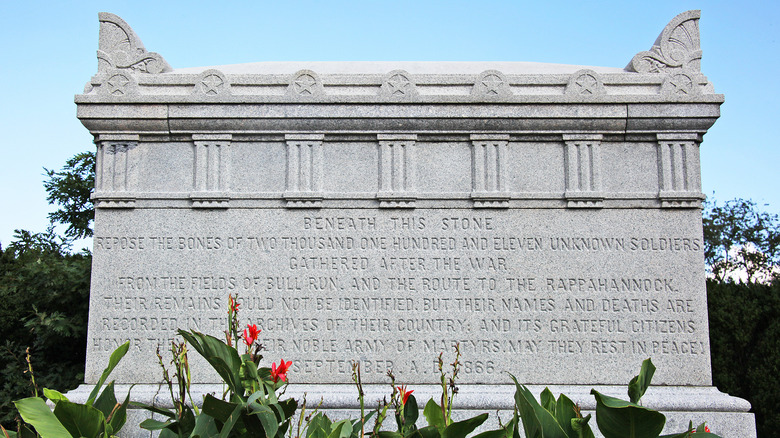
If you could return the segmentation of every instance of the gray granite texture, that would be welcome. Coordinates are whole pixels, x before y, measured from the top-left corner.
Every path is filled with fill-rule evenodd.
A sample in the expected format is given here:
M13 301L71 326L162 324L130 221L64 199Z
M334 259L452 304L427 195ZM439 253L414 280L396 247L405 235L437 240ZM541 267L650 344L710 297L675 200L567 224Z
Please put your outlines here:
M160 392L156 349L174 337L177 329L192 329L219 336L226 327L228 293L239 294L241 322L259 325L267 360L292 360L290 395L324 396L322 408L339 415L355 411L356 402L350 383L350 362L359 361L372 398L383 392L388 368L425 399L436 392L436 358L441 351L450 362L455 344L462 351L460 413L512 410L508 371L523 382L571 394L587 411L594 408L589 385L619 396L643 359L651 356L658 369L646 402L670 414L670 432L691 420L706 420L725 437L755 436L749 405L712 388L701 223L700 145L724 101L699 69L698 10L676 16L649 51L638 53L626 69L529 63L287 62L172 69L159 54L148 52L128 24L112 14L100 13L99 71L76 98L78 116L97 144L96 211L86 386L72 395L79 398L98 377L114 347L130 340L131 351L113 375L120 384L138 384L139 398L162 406L170 404ZM192 357L193 376L201 393L213 391L219 378L199 359Z

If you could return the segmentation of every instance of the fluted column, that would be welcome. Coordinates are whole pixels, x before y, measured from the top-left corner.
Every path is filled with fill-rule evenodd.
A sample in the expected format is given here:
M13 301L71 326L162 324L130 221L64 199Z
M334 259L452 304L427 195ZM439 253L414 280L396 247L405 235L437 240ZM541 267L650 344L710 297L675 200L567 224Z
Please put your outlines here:
M508 135L490 134L486 135L480 134L471 135L472 157L472 190L471 197L474 203L474 208L503 208L508 207L509 196L506 185L506 170Z

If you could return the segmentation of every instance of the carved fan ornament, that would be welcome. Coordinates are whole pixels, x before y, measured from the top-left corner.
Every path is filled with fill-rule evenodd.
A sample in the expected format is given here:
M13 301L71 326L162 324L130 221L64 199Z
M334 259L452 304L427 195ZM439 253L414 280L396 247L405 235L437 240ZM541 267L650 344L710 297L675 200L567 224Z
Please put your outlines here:
M152 52L147 52L142 42L126 22L114 14L102 12L99 15L100 28L99 39L99 49L97 53L98 63L98 72L102 73L114 69L122 70L126 69L141 73L156 74L173 70L160 54Z
M650 50L641 52L635 55L625 70L643 73L671 73L682 70L699 72L702 53L700 46L699 26L700 10L691 10L680 14L670 21L659 36Z

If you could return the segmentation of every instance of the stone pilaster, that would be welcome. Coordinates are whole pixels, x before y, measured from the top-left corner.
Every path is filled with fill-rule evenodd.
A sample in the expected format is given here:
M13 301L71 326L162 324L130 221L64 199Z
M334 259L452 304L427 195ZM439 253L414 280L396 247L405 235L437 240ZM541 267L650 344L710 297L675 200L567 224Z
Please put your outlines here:
M508 208L509 195L506 185L506 170L508 135L475 134L471 136L472 156L472 190L471 197L473 201L474 208Z
M703 197L701 193L698 135L694 133L688 134L682 133L666 134L658 133L657 137L658 141L658 165L659 197L662 208L685 208L698 207Z
M415 151L416 135L412 134L400 135L385 135L381 134L377 136L379 144L378 165L379 187L377 198L380 202L380 208L414 208L415 204L416 170L417 165Z
M564 157L566 186L565 198L569 208L602 208L604 197L601 184L601 160L600 153L602 134L572 134L563 136L565 144L565 153Z
M283 196L288 208L321 208L323 195L322 183L323 175L323 134L308 134L304 135L288 134L284 137L286 141L286 167L287 171L286 188Z
M93 196L97 208L133 208L135 204L135 196L133 192L137 181L136 167L131 153L138 145L139 135L107 135L103 134L97 137L95 192Z
M229 202L230 170L231 166L230 145L232 138L231 134L193 134L194 167L193 172L193 191L191 195L193 208L227 208Z

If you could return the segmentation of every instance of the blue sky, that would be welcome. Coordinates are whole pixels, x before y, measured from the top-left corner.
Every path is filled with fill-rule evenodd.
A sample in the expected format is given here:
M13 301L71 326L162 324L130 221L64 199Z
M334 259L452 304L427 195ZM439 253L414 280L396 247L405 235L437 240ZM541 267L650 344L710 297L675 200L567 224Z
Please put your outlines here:
M778 22L780 18L780 2L688 1L490 1L261 1L134 1L23 2L5 1L0 5L0 39L3 53L0 70L4 92L0 113L2 132L0 163L0 244L7 245L16 227L40 232L46 228L49 207L42 185L44 167L58 169L71 155L93 148L91 136L76 118L73 98L96 71L98 11L114 12L130 24L150 51L159 52L175 68L267 61L359 61L363 60L456 61L526 61L616 67L624 67L636 52L648 50L667 22L687 9L701 9L702 71L726 98L721 117L704 138L701 151L704 193L722 201L738 197L755 199L766 211L780 212L780 152L775 129L780 122Z

